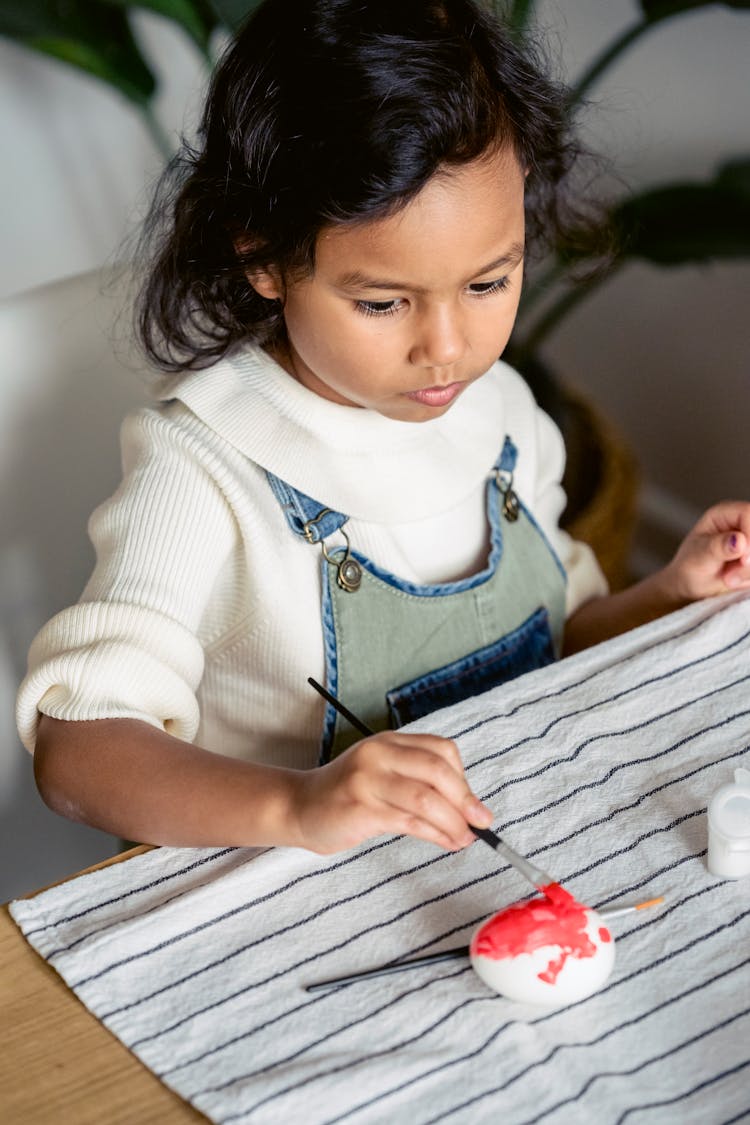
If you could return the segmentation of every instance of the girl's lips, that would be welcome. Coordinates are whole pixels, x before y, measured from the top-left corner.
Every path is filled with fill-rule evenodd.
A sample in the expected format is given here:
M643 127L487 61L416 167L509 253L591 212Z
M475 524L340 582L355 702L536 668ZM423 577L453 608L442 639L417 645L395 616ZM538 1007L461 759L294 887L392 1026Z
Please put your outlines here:
M455 382L442 386L437 386L411 392L407 392L406 397L427 406L440 407L447 405L458 395L463 388L464 384L460 382Z

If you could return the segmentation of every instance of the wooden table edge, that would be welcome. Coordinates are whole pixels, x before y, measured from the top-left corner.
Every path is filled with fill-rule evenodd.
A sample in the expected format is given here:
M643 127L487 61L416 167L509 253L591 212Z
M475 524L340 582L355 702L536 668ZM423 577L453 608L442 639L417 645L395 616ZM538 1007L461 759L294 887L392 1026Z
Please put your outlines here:
M0 988L2 1015L0 1022L0 1120L28 1125L47 1125L53 1120L60 1125L114 1125L180 1125L206 1121L206 1117L167 1087L93 1016L50 965L29 945L4 904L0 909ZM140 845L76 873L73 878L123 861L149 850L149 845ZM71 881L63 878L51 886ZM40 890L24 897L33 898Z

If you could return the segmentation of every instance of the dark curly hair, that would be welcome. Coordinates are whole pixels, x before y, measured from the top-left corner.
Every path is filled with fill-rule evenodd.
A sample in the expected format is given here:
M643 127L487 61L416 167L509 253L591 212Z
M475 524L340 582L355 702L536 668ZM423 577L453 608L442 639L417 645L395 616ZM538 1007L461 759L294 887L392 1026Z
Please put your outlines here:
M564 88L548 78L530 46L521 46L487 11L471 0L265 0L229 47L213 76L196 146L185 143L162 177L144 232L143 246L158 247L140 296L137 315L140 338L149 359L168 371L206 366L241 341L272 343L284 337L280 303L259 296L247 281L246 271L273 265L285 277L308 275L313 269L317 235L328 224L363 222L393 213L415 197L440 167L469 163L495 146L511 145L528 174L526 197L528 239L557 242L570 219L562 187L580 150L568 132Z

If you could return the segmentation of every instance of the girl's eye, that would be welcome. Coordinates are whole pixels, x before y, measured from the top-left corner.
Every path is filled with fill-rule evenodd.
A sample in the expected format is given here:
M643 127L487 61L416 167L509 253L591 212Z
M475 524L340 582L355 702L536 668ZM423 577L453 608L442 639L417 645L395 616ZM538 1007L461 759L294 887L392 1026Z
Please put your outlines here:
M366 316L386 316L393 315L398 312L401 306L401 301L397 299L384 301L370 301L360 300L356 302L357 311Z
M505 291L509 285L509 277L502 277L493 281L478 283L474 283L469 286L470 292L474 295L481 297L487 296L495 293Z

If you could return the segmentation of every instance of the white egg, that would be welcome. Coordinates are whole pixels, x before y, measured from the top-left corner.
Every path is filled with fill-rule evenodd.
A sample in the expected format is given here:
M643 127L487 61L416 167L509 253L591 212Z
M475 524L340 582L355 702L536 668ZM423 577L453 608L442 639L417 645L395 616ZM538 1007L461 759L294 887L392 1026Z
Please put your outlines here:
M563 892L573 905L560 906L542 898L514 905L494 916L480 926L472 938L470 953L472 966L484 983L507 998L523 1002L555 1007L583 999L598 990L611 974L615 957L614 940L603 918L594 911L583 906Z

